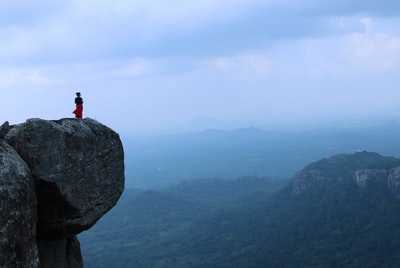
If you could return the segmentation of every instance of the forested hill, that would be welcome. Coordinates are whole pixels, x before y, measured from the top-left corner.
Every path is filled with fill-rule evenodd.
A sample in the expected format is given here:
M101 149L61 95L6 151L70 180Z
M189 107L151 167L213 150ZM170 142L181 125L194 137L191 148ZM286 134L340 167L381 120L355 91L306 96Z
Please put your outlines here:
M296 175L289 185L269 201L266 215L274 216L264 221L264 228L271 231L265 233L268 240L264 243L262 252L257 259L274 267L279 266L283 263L289 267L400 267L400 242L397 238L400 234L399 225L400 221L398 192L390 181L398 181L400 177L399 169L400 165L400 158L385 157L375 153L365 152L360 152L353 154L342 154L311 163ZM300 191L296 191L300 181L307 186Z
M399 239L400 206L396 188L399 177L400 159L382 156L375 153L362 152L353 154L343 154L320 160L307 166L288 182L263 178L244 178L234 181L208 180L189 182L161 191L136 192L128 191L118 205L91 230L80 236L86 267L273 267L400 267ZM306 186L296 190L299 185Z
M86 268L117 267L191 267L200 267L208 257L208 253L191 253L192 250L207 251L208 246L207 241L212 233L205 233L207 228L215 224L232 225L239 229L245 227L235 220L228 224L224 221L225 215L232 213L249 214L257 215L256 211L260 210L270 196L287 184L287 180L280 180L258 177L245 177L234 180L206 179L183 182L177 185L164 190L154 191L144 191L132 189L125 190L117 206L101 219L94 227L80 235L81 246ZM213 253L217 256L230 248L224 245L225 248ZM187 237L195 235L193 242ZM220 239L224 232L215 237Z

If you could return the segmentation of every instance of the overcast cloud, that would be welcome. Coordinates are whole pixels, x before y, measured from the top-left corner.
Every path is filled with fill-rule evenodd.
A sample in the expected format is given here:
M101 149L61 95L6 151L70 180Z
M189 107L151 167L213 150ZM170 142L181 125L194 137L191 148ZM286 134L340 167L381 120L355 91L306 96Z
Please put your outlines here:
M400 96L398 87L400 70L400 1L362 0L352 1L344 0L328 1L304 0L297 1L281 0L204 0L200 1L164 0L134 1L109 0L43 1L17 0L12 2L0 0L0 111L1 121L9 121L13 124L23 122L28 118L58 119L72 116L74 93L81 90L85 103L84 116L95 118L123 133L152 133L164 131L192 129L194 123L200 129L204 127L246 127L250 125L266 127L322 126L332 124L365 124L397 120L400 116Z

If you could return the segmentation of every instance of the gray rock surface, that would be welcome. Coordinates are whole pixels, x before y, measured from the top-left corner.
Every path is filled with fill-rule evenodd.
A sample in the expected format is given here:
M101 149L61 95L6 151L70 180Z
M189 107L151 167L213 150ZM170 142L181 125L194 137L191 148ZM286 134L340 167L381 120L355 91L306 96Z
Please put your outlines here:
M5 135L7 134L10 129L10 126L8 121L4 122L0 127L0 139L4 139Z
M362 170L359 170L355 172L354 176L354 180L360 188L361 187L366 187L368 183L372 182L376 183L385 184L387 183L388 173L386 170L382 169L366 169Z
M389 190L391 193L392 194L398 198L400 198L400 167L396 167L396 168L391 169L388 176L388 186Z
M333 180L333 178L328 177L324 175L318 170L303 170L296 173L293 179L292 186L292 192L295 194L299 194L303 192L309 188L311 186Z
M80 244L76 236L74 236L69 238L60 240L42 240L38 241L39 252L40 262L41 268L78 268L83 267L83 262L80 249Z
M37 221L35 187L28 167L18 154L5 142L0 139L0 267L13 267L26 268L39 267L38 249L36 243L36 223Z
M54 121L38 119L29 119L24 123L11 126L6 121L0 128L0 267L43 268L81 268L83 265L79 242L75 235L89 228L110 209L116 204L124 188L124 155L121 141L118 134L109 128L94 120L87 118L83 120L65 119Z
M55 121L50 121L39 119L29 119L24 123L13 126L5 136L5 140L13 147L29 166L35 182L38 201L38 239L53 240L61 240L75 235L89 228L102 216L116 204L124 188L124 157L122 144L117 133L93 119L87 118L81 121L74 119L63 119Z
M354 180L359 187L366 187L370 183L374 183L375 186L379 184L387 186L388 191L393 195L398 198L400 197L400 167L396 167L388 170L381 169L381 170L376 169L372 169L360 170L356 171L354 175Z

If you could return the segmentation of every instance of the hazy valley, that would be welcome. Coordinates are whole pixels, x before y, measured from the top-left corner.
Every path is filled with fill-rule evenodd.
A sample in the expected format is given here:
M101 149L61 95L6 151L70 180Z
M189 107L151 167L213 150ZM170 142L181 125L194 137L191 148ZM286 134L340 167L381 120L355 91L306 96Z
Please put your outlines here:
M231 131L219 130L208 130L196 133L187 133L163 136L133 137L123 139L125 153L126 175L126 187L147 189L152 188L163 188L184 180L211 178L232 179L244 176L252 176L256 175L267 177L290 178L299 170L311 162L340 153L351 153L359 151L368 151L377 152L383 155L400 156L400 123L389 123L382 126L371 128L334 128L303 131L268 131L250 127Z
M80 239L86 267L305 267L393 267L400 264L397 238L399 234L398 198L387 186L387 178L369 180L366 187L361 187L354 179L354 174L359 170L384 170L388 175L394 167L400 166L400 160L389 156L399 156L400 150L399 125L391 124L371 129L332 129L304 132L275 133L252 128L233 131L210 130L205 132L161 137L148 137L125 141L127 188L118 204L91 229L81 234ZM295 194L298 186L301 194Z

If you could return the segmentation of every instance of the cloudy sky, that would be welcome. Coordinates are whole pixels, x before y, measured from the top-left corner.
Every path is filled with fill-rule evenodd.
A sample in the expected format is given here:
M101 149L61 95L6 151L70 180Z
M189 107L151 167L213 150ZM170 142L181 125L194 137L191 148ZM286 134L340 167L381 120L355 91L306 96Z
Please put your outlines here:
M400 119L400 0L324 0L140 0L72 0L62 1L0 0L0 121L8 121L12 124L24 122L28 118L56 119L73 116L75 91L80 91L84 99L84 115L98 120L125 134L133 134L212 127L286 127L364 124Z

